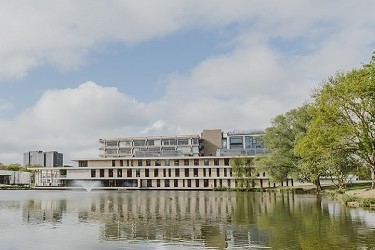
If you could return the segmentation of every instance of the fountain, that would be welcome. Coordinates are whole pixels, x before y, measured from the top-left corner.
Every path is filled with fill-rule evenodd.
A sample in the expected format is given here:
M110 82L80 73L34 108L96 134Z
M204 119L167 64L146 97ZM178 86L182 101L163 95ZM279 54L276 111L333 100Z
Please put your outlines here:
M93 189L97 187L101 187L102 185L101 181L80 180L78 181L74 181L73 186L76 186L84 188L87 192L89 192Z

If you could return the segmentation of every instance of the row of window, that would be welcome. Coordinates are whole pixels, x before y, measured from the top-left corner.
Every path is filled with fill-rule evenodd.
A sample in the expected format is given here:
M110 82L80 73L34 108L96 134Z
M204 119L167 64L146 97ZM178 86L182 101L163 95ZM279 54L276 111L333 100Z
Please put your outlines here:
M221 175L224 177L232 177L232 170L225 168L221 172L219 168L213 169L209 168L207 169L203 168L201 172L196 168L192 169L192 171L188 168L184 169L174 169L174 177L221 177ZM107 177L130 177L128 178L135 177L141 177L141 173L140 169L135 169L135 171L132 169L107 169ZM150 171L150 169L144 169L144 177L150 177L150 172L154 172L152 177L172 177L172 169L159 169L155 168ZM91 173L91 177L93 178L97 177L97 170L92 168ZM105 169L99 169L99 177L105 177ZM181 176L183 172L184 176Z
M163 187L172 187L171 185L176 188L181 187L195 187L199 188L201 183L200 184L200 180L196 179L197 180L186 179L188 180L182 180L182 184L178 179L171 180L167 179L163 180L157 179L156 182L156 187L162 187L161 183L164 182L164 186ZM215 179L212 186L210 187L223 187L224 182L222 179L218 180ZM147 180L146 181L145 186L148 187L153 187L153 183L151 179ZM208 179L204 179L202 185L203 183L202 187L209 187L209 181ZM231 180L229 179L227 180L226 181L226 186L229 187L231 186ZM192 184L193 183L196 185L192 186Z
M105 146L110 147L134 147L152 146L171 145L199 145L199 140L198 138L194 138L190 139L191 138L187 138L183 139L161 139L163 140L157 139L137 139L133 140L117 141L107 141L105 142Z
M172 163L174 167L175 166L189 166L191 165L198 166L200 165L200 161L203 161L203 165L206 166L218 166L220 165L229 166L229 158L220 159L214 158L216 159L209 159L205 158L207 159L192 159L194 160L186 159L181 160L179 159L172 160L168 159L163 159L165 160L157 159L153 160L149 159L143 160L144 159L132 160L112 160L112 167L119 166L123 167L125 163L127 167L128 166L171 166Z

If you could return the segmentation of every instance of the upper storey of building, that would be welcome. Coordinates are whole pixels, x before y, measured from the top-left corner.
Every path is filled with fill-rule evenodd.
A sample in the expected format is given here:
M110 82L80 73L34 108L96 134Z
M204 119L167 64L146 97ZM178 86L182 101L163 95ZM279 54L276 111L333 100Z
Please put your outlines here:
M246 155L253 155L259 153L263 153L263 143L259 140L259 136L265 133L260 130L234 131L233 132L223 133L221 129L204 130L200 135L185 135L163 136L130 137L118 138L107 138L99 139L100 147L100 157L106 158L125 157L185 157L190 156L194 157L203 156L223 156Z

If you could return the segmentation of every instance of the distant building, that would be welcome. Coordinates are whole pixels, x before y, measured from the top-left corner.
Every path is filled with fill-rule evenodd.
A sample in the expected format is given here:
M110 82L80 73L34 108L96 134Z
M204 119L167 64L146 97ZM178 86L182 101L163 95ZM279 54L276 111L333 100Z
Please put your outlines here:
M0 170L0 186L1 184L6 185L30 185L30 172L13 171L5 170Z
M24 166L33 166L52 167L62 167L63 165L63 154L55 151L46 152L40 151L30 151L25 153L24 154L24 161L23 159Z

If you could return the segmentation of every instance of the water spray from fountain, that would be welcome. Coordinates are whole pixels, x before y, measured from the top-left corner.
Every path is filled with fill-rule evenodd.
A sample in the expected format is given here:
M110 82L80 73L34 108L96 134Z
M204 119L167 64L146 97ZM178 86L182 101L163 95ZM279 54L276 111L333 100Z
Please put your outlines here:
M85 189L88 193L89 192L94 189L98 187L101 187L102 185L101 181L97 181L83 180L78 180L73 182L73 186L81 187Z

